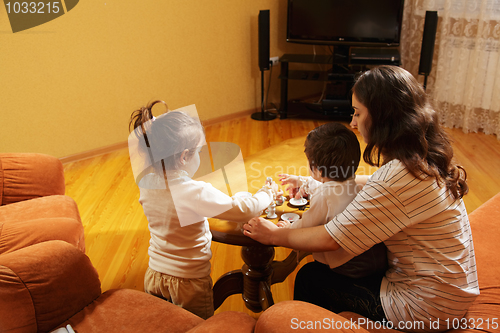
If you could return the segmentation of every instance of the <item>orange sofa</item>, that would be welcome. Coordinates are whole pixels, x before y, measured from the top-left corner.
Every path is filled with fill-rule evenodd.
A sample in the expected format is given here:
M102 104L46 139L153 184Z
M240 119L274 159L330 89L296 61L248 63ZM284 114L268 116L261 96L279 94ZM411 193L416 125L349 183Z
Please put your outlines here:
M39 154L0 154L0 254L8 253L40 242L59 239L72 244L83 252L85 252L84 231L76 203L69 197L65 196L65 185L62 165L59 160L50 156Z
M256 320L242 312L228 312L219 314L206 321L175 305L140 291L124 289L101 292L99 277L89 258L85 254L84 231L76 204L71 198L64 195L65 187L62 163L56 158L39 154L0 154L0 332L48 332L70 324L76 332L197 332L253 332Z

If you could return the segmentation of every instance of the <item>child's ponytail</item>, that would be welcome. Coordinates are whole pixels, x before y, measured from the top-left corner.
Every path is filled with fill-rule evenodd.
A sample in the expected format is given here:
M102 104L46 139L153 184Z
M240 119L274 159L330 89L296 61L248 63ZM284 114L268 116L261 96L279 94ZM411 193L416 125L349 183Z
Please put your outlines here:
M129 122L129 131L133 131L132 130L137 128L138 127L142 127L144 123L154 118L152 113L152 109L155 104L160 103L164 104L168 111L168 107L165 102L160 100L156 100L156 101L151 102L147 105L142 107L141 108L136 110L132 113L131 118Z
M182 111L169 111L166 103L160 100L156 100L143 107L132 112L129 124L129 129L135 137L137 152L135 152L141 162L138 164L153 166L155 173L161 174L164 170L178 170L181 166L180 157L185 150L189 150L185 158L191 158L195 153L198 146L204 142L204 130L199 120ZM165 104L167 111L155 118L152 113L152 107L158 103Z

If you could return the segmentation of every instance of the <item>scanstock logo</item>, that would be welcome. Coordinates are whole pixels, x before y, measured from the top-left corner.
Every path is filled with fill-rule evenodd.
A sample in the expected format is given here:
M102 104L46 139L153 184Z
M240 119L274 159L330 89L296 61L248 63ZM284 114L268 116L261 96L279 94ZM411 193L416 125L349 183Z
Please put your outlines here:
M29 29L40 25L55 19L63 15L73 9L78 4L79 0L46 1L21 1L3 0L13 33Z

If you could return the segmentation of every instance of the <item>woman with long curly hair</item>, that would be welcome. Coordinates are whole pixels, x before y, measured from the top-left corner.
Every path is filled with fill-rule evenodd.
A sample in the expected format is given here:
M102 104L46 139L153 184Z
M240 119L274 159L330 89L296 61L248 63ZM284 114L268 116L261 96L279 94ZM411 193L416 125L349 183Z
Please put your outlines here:
M362 156L366 163L380 168L370 177L356 177L363 188L345 210L323 226L295 230L278 228L272 223L260 218L251 219L244 227L245 234L263 243L284 246L296 249L315 252L342 248L353 255L359 255L377 243L383 242L386 246L389 267L386 272L359 279L346 278L313 262L305 265L297 274L294 298L319 305L337 313L344 311L355 312L376 321L390 321L395 329L406 323L420 323L404 331L446 331L446 319L462 318L479 293L472 236L465 205L462 198L468 191L465 170L453 162L453 150L449 138L441 127L422 87L409 72L397 66L379 66L363 73L358 77L353 88L352 104L354 112L351 126L357 128L367 145Z

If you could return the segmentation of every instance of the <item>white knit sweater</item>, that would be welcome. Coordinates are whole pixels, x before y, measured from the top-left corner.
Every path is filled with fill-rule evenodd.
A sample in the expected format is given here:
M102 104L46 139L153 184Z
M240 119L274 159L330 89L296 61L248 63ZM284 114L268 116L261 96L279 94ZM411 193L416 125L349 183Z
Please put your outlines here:
M239 222L246 222L251 218L259 215L272 201L272 191L265 186L252 197L243 199L239 198L232 198L205 182L193 180L187 177L180 177L178 181L169 183L170 190L158 189L159 186L142 186L146 183L163 182L159 177L152 174L144 177L140 187L140 202L148 221L149 229L151 234L150 245L148 252L150 257L149 264L150 268L158 272L182 278L201 278L210 274L211 244L211 234L207 217L216 217ZM183 223L181 227L180 219Z

